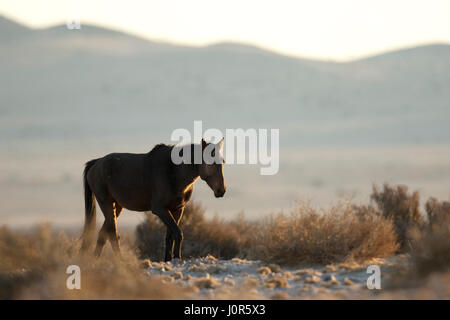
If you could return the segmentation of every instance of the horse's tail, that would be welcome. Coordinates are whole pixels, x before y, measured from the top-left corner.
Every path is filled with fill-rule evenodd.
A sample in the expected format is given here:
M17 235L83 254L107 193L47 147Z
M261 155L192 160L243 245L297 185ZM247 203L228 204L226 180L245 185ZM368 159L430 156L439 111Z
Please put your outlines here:
M90 168L96 163L98 159L94 159L86 163L83 173L84 198L85 202L85 219L84 230L82 236L82 240L83 240L81 249L84 251L89 248L92 242L93 237L96 224L96 215L95 196L91 189L87 180L87 175Z

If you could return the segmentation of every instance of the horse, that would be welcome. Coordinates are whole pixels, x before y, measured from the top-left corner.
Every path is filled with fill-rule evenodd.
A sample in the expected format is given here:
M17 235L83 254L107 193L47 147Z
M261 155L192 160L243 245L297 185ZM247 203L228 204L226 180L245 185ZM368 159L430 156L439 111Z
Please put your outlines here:
M179 226L183 213L184 208L192 196L194 183L200 178L205 181L212 190L216 198L224 197L226 189L223 172L224 161L220 153L223 146L224 138L217 144L207 143L202 139L200 144L193 144L187 145L181 150L181 154L190 147L191 161L185 161L176 165L172 159L173 145L158 144L150 152L142 154L122 153L112 153L100 158L91 160L86 163L83 173L83 177L85 208L85 221L81 249L82 253L88 250L92 241L96 223L96 213L95 202L96 200L105 218L104 222L99 232L94 254L99 257L107 240L109 240L114 252L120 255L120 246L117 225L117 221L123 209L141 212L150 211L161 219L166 228L165 245L165 261L169 261L175 258L181 259L181 249L183 238L183 234ZM200 150L202 155L200 161L194 161L194 154ZM205 161L206 156L215 157L216 161Z

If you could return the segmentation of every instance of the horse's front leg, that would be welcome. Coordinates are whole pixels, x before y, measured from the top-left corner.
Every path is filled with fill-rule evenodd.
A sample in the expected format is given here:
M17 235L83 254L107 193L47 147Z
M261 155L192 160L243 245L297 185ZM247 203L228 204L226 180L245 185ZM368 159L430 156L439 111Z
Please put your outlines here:
M169 228L167 226L166 230L165 243L165 257L164 261L167 261L165 262L172 260L173 256L173 254L174 240L172 236Z
M181 207L181 208L177 210L172 213L172 217L173 217L175 221L178 226L179 227L184 210L184 207ZM179 248L173 250L174 256L175 258L180 259L181 259L181 250L183 239L183 233L179 244ZM181 229L180 230L181 232Z
M160 218L167 228L170 233L170 235L174 242L174 253L176 258L181 258L181 243L183 239L183 235L181 230L178 226L172 215L169 210L163 207L159 206L154 206L151 211L156 214ZM168 242L166 234L166 244L170 241L170 237ZM166 245L166 254L170 246L168 248ZM172 256L170 253L170 257Z

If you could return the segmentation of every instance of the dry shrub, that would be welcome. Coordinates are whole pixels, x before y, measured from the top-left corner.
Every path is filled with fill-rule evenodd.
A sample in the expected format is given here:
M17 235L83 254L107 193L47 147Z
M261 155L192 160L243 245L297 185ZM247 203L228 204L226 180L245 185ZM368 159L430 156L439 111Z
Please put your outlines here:
M421 233L418 233L412 244L411 257L413 264L414 272L417 272L417 276L427 276L432 273L435 272L445 271L450 269L450 224L445 224L432 230L428 230Z
M319 212L307 206L300 206L289 215L280 214L271 216L263 221L247 221L242 215L231 221L226 221L215 218L209 220L204 218L204 209L199 205L194 203L187 206L181 225L184 234L183 251L183 257L203 257L209 254L225 259L236 257L256 259L269 263L273 262L285 265L292 265L308 263L332 263L352 259L362 260L371 258L388 256L398 249L392 223L388 220L357 207L345 206L337 206L326 212ZM136 234L137 246L140 250L141 257L159 260L163 258L165 228L155 215L149 215L147 220L137 227Z
M440 283L444 279L448 279L450 275L450 209L449 202L440 202L434 198L430 198L425 205L429 223L422 228L415 228L411 233L411 247L408 255L409 259L405 263L397 265L395 273L389 283L390 287L394 289L407 288L417 290L423 290L424 286L435 285ZM436 298L448 298L448 289L447 292Z
M245 235L251 228L250 224L241 216L232 221L225 221L216 217L209 220L204 217L204 208L199 204L195 202L190 202L186 207L180 224L184 237L182 252L183 257L203 257L209 254L219 258L228 259L238 256L245 256L244 252L247 247L246 243L248 239ZM166 229L158 217L148 212L146 221L139 225L136 230L137 247L139 248L142 257L147 257L153 260L160 260L164 257L165 233Z
M281 214L273 215L259 226L257 239L254 243L253 254L256 258L270 262L274 262L285 265L294 265L314 263L324 264L352 259L362 260L377 257L384 257L393 254L398 248L392 223L388 220L373 214L362 215L357 213L351 205L338 205L325 212L320 212L307 205L296 207L289 215Z
M434 198L430 198L426 204L426 208L429 220L428 228L415 232L412 244L411 259L413 266L413 271L418 277L423 277L435 272L442 272L450 270L450 202L440 202Z
M83 256L79 256L79 244L76 238L71 238L64 232L55 233L48 225L41 225L28 232L13 231L5 227L0 228L0 299L154 299L183 298L186 290L173 285L163 284L159 280L148 277L136 256L134 250L125 243L122 247L122 258L116 257L110 249L105 249L102 257L98 259L89 254ZM66 286L67 277L66 270L69 265L78 265L81 270L81 290L68 290Z
M400 249L404 251L410 248L411 241L412 239L410 234L415 228L420 228L425 224L420 209L420 199L418 191L408 194L408 187L403 185L392 187L385 183L381 192L374 184L371 198L376 204L378 208L378 213L384 217L393 221L398 240L400 245Z
M431 197L425 204L428 220L430 227L438 226L444 224L450 224L450 202L446 201L439 202L436 198Z

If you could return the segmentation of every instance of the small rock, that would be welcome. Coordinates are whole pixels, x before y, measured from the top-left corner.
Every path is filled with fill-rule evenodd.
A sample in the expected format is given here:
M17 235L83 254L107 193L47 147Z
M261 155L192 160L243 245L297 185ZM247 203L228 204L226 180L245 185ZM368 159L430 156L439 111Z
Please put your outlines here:
M328 287L336 285L339 285L340 283L336 278L334 275L328 275L324 277L325 283L324 281L324 285Z
M201 263L197 265L193 265L188 268L188 271L191 272L197 272L201 273L202 272L206 272L207 267L202 263Z
M309 275L321 277L322 273L316 270L312 269L301 269L296 271L295 274L301 276Z
M199 288L207 288L209 289L214 288L218 286L218 284L217 280L213 277L209 277L209 274L208 276L203 278L197 278L199 279L195 280L194 285Z
M235 281L230 278L226 277L225 277L223 281L225 285L226 284L230 286L234 286L235 285Z
M339 268L335 265L327 265L324 269L325 272L337 272Z
M357 263L353 261L350 262L342 263L338 267L346 271L351 271L360 270L364 269L362 265Z
M312 284L317 283L321 280L320 279L318 276L314 275L310 276L309 276L304 279L304 282L307 283Z
M275 277L266 281L264 287L269 288L275 288L273 287L280 288L285 288L289 287L289 285L286 278L282 277Z
M281 267L279 265L275 264L269 264L268 267L272 272L277 273L281 272Z
M167 264L162 268L165 269L161 271L171 271L172 269L172 268L171 264Z
M346 277L345 279L344 277L344 284L349 286L355 284L353 283L355 282L350 279Z
M232 258L231 261L236 262L238 264L250 264L253 262L248 260L238 258L234 257L236 258Z
M176 271L172 273L173 278L177 280L182 279L183 279L183 275L182 272L178 271Z
M141 261L141 267L145 269L151 268L152 266L152 264L150 260L148 259L144 259L146 260Z
M272 272L271 269L265 266L263 266L257 269L257 273L264 275L270 274Z
M209 254L203 259L208 260L214 262L215 262L219 259L216 258L210 254Z
M164 272L168 269L165 268L169 267L170 269L170 266L166 266L166 265L162 263L163 264L155 264L154 262L153 266L155 269L161 271L159 272Z
M313 270L309 269L301 269L299 270L298 270L294 273L297 275L301 275L308 274Z

